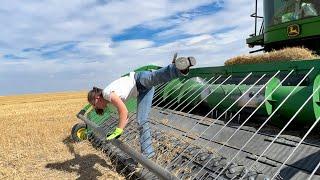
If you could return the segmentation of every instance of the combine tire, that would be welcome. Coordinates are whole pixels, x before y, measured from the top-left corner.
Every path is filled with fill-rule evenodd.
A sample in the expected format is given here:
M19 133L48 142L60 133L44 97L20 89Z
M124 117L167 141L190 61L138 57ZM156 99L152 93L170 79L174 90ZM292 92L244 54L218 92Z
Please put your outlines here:
M76 142L79 142L87 139L87 131L86 127L87 128L86 124L82 123L78 123L74 125L72 129L71 134L72 139Z

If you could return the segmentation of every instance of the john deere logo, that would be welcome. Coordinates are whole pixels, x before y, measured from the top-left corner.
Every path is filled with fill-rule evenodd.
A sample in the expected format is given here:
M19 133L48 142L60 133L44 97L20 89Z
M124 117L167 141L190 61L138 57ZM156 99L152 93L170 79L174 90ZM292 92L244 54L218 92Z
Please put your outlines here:
M289 37L294 37L300 35L300 29L299 25L295 24L291 25L290 24L287 28L287 32Z

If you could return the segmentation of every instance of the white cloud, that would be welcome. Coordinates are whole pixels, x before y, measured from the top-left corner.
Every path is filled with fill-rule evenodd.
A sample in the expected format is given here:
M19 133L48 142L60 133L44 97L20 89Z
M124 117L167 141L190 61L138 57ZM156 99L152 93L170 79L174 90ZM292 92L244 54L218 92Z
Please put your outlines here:
M110 47L112 42L111 41L110 39L105 39L101 38L103 39L93 39L82 42L79 43L77 47L79 48L79 50L81 53L92 54L109 56L114 54L113 52L113 48Z
M120 50L138 50L150 47L154 44L153 43L152 41L144 40L125 40L127 41L122 41L118 43L115 43L115 49Z
M95 1L59 1L53 0L40 2L36 1L19 1L11 0L1 2L0 11L0 24L2 28L0 35L0 78L1 84L9 83L9 80L16 80L16 87L23 86L24 82L28 81L35 86L45 85L45 82L38 82L37 78L47 81L47 87L42 91L51 91L68 89L73 90L88 88L94 84L102 86L124 73L140 66L148 64L166 65L171 62L172 54L177 51L182 55L195 56L198 60L200 66L211 66L222 65L225 59L248 51L245 45L245 39L253 30L253 19L249 17L255 8L250 0L231 1L205 0L181 0L177 1L159 0L141 2L137 0L111 1L100 4ZM143 39L128 40L117 42L112 42L112 36L138 25L151 29L166 28L170 29L157 35L157 39L178 36L184 34L190 36L160 45L147 37ZM184 13L212 2L220 2L223 9L213 14L203 15L197 13ZM59 50L65 46L55 45L63 42L68 43L69 41L74 42L73 50L60 52L59 56L48 59L41 54ZM20 88L22 91L12 92L4 89L0 94L31 92L34 88L30 87ZM24 60L4 59L3 54L11 54L28 58ZM42 52L36 51L23 52L22 49L29 48L42 48ZM170 17L177 15L178 13L182 13L174 19ZM55 82L50 84L48 79ZM30 81L33 77L35 81Z

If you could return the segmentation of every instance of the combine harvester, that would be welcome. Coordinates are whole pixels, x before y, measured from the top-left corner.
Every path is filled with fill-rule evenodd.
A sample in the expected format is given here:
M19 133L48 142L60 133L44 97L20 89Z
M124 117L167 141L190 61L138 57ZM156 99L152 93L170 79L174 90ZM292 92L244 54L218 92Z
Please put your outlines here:
M105 134L111 131L117 124L117 112L114 107L107 107L104 116L97 115L88 104L79 112L78 117L86 123L78 123L73 127L72 134L74 139L78 141L88 139L94 147L103 151L117 164L118 172L122 173L129 179L236 179L297 179L301 180L310 179L320 179L320 139L318 122L320 118L320 59L303 48L280 49L287 47L303 46L320 55L320 2L316 0L264 0L264 17L258 16L256 3L256 11L251 16L255 18L255 33L247 39L247 43L250 47L261 46L265 54L237 57L227 61L225 66L197 68L191 70L188 76L157 86L153 102L153 107L149 117L153 138L153 145L157 153L155 158L150 160L141 156L140 152L138 127L135 118L136 100L132 99L126 104L130 112L128 125L123 135L118 139L107 143L103 141ZM145 66L135 71L158 69L158 66ZM144 168L136 171L137 162L142 164ZM257 27L259 20L263 21L260 32Z

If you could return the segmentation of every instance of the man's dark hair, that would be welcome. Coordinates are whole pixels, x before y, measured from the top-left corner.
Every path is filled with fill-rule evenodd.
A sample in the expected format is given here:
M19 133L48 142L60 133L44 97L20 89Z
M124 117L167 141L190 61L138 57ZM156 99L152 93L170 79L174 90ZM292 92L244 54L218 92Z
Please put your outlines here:
M88 92L88 96L87 97L88 101L92 106L95 102L95 97L97 96L101 96L103 98L102 92L103 90L99 88L95 87L93 87L93 89ZM101 109L95 108L96 113L100 115L103 115L104 111L105 110Z

